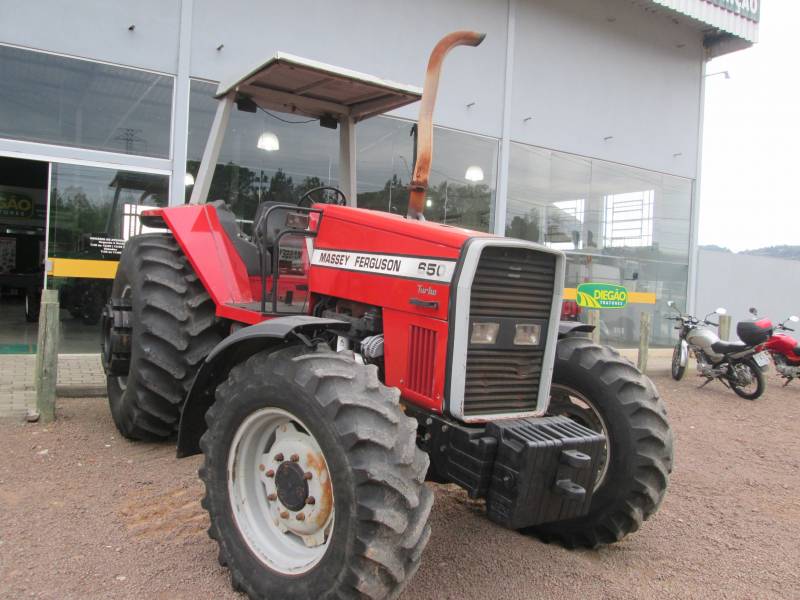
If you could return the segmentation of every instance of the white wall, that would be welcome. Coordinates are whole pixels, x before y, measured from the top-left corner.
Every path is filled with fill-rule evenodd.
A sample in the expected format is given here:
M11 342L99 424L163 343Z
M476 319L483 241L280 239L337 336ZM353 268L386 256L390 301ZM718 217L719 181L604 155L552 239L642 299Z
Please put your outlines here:
M48 51L171 73L177 71L180 0L138 0L132 1L110 0L0 0L0 42ZM135 25L134 31L128 31L129 25Z
M404 83L422 86L429 53L436 42L445 34L458 29L474 29L488 34L479 48L457 48L447 57L441 81L435 116L436 122L458 129L499 137L501 132L507 15L507 2L503 0L405 0L401 2L382 0L296 0L292 2L239 0L195 0L191 71L192 75L217 80L242 72L277 51L283 51ZM418 104L395 112L399 116L416 119ZM223 43L225 47L220 53L215 48ZM475 101L475 106L467 110L466 105Z
M512 106L512 140L609 160L691 178L696 176L702 59L702 36L700 32L676 25L667 15L648 12L629 1L564 0L539 0L535 2L520 1L518 6Z
M727 308L732 318L734 335L737 321L751 319L748 310L752 305L757 308L760 316L768 317L776 324L793 314L800 315L800 261L729 253L700 249L698 261L697 300L697 311L700 317L720 306Z

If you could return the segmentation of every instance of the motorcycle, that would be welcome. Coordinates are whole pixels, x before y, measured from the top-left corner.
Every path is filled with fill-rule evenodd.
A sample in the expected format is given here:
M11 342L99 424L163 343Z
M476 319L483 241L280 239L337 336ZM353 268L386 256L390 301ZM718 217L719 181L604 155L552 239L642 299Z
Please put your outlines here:
M800 322L800 317L793 315L776 326L773 334L758 350L767 351L772 358L775 368L778 374L785 379L784 387L790 383L794 378L800 378L800 343L787 333L796 331L785 324L789 322L795 323ZM757 310L751 307L750 312L757 318Z
M685 373L690 351L697 361L698 376L707 378L700 388L717 379L744 399L755 400L763 394L765 383L763 374L769 363L769 357L766 352L758 350L759 346L766 342L773 333L773 324L766 319L750 322L740 322L737 326L737 334L742 342L724 342L709 327L718 327L720 324L709 321L709 317L714 314L721 316L728 312L723 308L719 308L702 319L680 312L671 300L667 305L677 312L677 316L667 316L666 318L678 322L679 339L673 352L671 375L676 381L682 379Z

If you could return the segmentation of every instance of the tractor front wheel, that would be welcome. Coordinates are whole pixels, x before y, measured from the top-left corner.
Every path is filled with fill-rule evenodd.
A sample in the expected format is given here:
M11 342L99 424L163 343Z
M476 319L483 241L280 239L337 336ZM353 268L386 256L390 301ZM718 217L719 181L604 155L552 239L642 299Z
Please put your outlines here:
M219 543L219 562L230 570L233 588L253 598L314 599L355 598L373 600L396 597L414 574L430 534L428 519L434 496L423 484L429 458L416 447L416 421L405 416L400 408L398 391L381 385L375 367L356 363L352 354L310 350L301 346L257 353L231 370L229 378L216 389L216 400L206 415L208 429L199 443L206 458L199 474L207 490L202 504L210 516L209 535Z
M597 473L589 513L584 517L537 526L533 531L546 541L558 541L568 547L594 547L619 541L629 533L636 531L644 521L656 512L664 497L673 460L673 436L666 417L666 410L652 382L611 348L596 345L586 338L567 338L558 342L551 393L550 414L567 416L587 427L605 435L606 445Z

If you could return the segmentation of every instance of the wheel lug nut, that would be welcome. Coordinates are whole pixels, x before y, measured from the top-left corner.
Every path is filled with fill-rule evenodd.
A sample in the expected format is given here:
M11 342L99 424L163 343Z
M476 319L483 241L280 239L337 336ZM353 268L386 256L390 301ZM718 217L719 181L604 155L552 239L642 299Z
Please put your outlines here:
M266 476L271 478L274 477L274 473L275 474L273 469L270 469L266 471Z
M263 472L265 469L265 465L263 464L259 464L258 469Z
M299 460L299 455L295 453L291 455L290 460L293 462L298 462Z
M289 518L289 514L288 511L283 510L285 511L281 511L280 516L283 519L287 519Z
M276 493L272 493L268 495L267 498L270 501L274 501L277 499L277 495Z
M305 503L308 505L314 505L316 501L314 497L312 496L310 496L306 498Z
M308 480L312 479L313 476L311 472L305 472L303 477L304 477L305 480Z
M304 513L300 513L296 515L296 519L299 521L304 521L305 519L305 515Z
M275 455L274 459L276 462L280 462L284 461L284 457L283 453L279 453Z

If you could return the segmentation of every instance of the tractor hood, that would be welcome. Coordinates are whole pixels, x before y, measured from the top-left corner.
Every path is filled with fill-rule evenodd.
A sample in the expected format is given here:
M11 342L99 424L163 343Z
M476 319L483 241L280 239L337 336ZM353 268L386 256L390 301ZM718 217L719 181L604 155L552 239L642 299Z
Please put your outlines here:
M406 248L405 252L422 256L431 256L432 247L439 247L449 256L457 258L461 248L468 239L476 237L493 237L491 234L454 226L427 221L408 219L401 215L378 211L359 209L333 205L318 205L314 207L323 210L324 220L335 220L340 223L349 223L355 226L364 227L394 236L401 236L409 241L417 239L418 249ZM384 239L376 244L376 239L351 239L343 246L364 245L364 251L370 246L379 246L385 249L391 247Z

